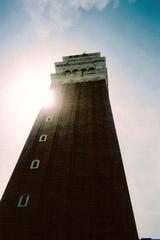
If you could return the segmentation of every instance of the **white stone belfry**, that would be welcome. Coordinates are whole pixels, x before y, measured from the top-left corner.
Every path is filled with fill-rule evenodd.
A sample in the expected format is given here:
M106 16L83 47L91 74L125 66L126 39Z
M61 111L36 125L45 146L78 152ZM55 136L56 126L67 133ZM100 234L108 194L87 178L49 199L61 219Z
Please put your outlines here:
M69 83L82 82L95 81L100 80L107 79L107 72L106 68L105 57L101 57L99 52L95 53L91 53L87 54L85 53L81 55L75 55L67 56L63 57L63 62L59 62L55 63L56 73L51 75L52 84L60 84Z

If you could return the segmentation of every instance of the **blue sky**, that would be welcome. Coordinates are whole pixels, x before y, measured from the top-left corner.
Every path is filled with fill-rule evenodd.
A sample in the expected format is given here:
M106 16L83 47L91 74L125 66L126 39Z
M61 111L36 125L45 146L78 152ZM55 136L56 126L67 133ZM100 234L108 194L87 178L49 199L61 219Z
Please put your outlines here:
M159 175L160 169L160 145L159 141L160 131L160 87L159 74L160 56L159 52L160 32L160 0L60 0L13 0L0 0L0 72L1 76L0 83L0 98L1 113L0 124L1 128L0 151L0 168L1 182L0 189L2 193L18 158L41 105L43 96L49 87L50 79L49 74L54 72L54 62L59 60L65 55L87 52L100 51L102 55L106 57L109 79L109 88L112 107L114 117L125 169L139 234L140 237L147 237L160 238L160 179Z

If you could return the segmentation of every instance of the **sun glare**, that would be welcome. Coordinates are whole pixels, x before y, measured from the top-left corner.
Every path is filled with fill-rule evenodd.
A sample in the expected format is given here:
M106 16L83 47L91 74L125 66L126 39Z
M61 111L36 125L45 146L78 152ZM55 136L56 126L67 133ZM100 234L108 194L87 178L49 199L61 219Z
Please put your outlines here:
M43 103L45 107L56 106L57 101L56 92L52 90L50 90L45 94L44 98L44 102Z

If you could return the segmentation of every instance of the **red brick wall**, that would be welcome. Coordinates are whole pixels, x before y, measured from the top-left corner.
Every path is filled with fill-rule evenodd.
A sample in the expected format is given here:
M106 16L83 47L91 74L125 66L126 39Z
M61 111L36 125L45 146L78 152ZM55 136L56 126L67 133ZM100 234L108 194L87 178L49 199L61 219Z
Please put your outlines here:
M1 202L0 213L0 239L7 240L137 240L138 238L131 205L116 133L110 106L107 87L104 80L100 81L60 85L55 87L58 96L57 101L57 106L42 109L33 127ZM17 208L17 204L19 197L24 193L28 193L30 197L27 208ZM40 164L38 169L30 169L30 165L33 159L40 159ZM41 134L48 134L47 142L37 142ZM51 122L44 121L48 115L53 117Z

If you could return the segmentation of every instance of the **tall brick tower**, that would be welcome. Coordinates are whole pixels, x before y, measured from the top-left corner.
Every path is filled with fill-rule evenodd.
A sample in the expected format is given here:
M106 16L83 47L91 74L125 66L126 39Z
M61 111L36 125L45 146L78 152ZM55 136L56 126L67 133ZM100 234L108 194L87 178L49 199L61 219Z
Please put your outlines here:
M52 82L50 90L56 100L51 106L42 108L37 118L22 152L2 199L0 209L0 239L7 240L137 240L138 237L123 166L109 100L107 72L105 62L105 58L100 56L100 53L85 54L63 57L63 62L56 63L56 73L51 75Z

